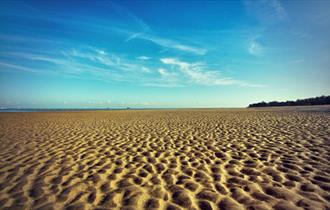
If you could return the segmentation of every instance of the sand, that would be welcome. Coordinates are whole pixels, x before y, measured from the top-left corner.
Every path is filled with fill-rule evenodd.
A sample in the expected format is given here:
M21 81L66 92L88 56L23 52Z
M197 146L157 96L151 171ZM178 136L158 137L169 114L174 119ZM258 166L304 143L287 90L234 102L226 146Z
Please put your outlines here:
M101 111L23 113L0 113L0 209L164 209L173 210L178 209L263 210L330 209L330 112L325 110L281 109L235 109L145 110Z

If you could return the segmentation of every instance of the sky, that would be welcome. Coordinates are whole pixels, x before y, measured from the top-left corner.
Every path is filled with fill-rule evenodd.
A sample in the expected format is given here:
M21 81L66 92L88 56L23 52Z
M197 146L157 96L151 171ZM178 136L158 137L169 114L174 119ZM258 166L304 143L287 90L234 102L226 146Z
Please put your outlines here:
M11 1L1 0L0 5L0 108L119 108L124 107L141 108L244 107L253 102L292 100L330 94L330 1L305 1L253 0L231 1L71 1Z

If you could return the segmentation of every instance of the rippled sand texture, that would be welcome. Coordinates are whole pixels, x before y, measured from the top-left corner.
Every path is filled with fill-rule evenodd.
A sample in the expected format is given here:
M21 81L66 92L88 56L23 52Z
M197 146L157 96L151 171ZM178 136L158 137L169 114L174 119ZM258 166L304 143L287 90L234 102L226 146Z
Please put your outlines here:
M292 110L272 110L262 109L258 111L249 109L211 110L104 111L84 112L31 113L0 113L0 209L169 209L213 209L228 210L249 209L254 210L271 209L280 210L303 209L330 209L330 112L299 112Z

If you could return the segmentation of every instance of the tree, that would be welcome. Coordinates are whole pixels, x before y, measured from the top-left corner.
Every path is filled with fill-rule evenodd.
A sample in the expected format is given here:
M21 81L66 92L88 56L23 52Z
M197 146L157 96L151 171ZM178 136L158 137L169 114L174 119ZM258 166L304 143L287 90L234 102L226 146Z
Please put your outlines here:
M321 96L319 97L303 99L299 99L295 101L291 101L281 102L274 101L268 102L269 103L263 101L258 103L249 104L248 108L259 107L263 107L282 106L295 106L314 105L326 105L330 104L330 96Z

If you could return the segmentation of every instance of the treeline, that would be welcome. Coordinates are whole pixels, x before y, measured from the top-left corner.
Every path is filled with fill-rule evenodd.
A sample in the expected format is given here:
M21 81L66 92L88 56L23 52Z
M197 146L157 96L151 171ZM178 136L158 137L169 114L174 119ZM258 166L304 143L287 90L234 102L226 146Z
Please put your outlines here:
M330 104L330 96L321 96L319 97L303 99L299 99L295 101L291 101L279 102L275 101L269 102L262 102L250 104L248 107L250 108L255 107L263 107L282 106L295 106L314 105L325 105Z

